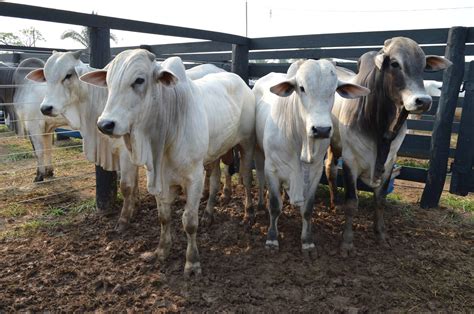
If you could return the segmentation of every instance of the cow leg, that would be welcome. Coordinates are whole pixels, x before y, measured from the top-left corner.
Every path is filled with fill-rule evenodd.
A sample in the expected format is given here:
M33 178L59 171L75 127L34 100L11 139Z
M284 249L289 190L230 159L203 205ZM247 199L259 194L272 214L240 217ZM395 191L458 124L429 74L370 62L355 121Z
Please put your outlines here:
M328 182L329 189L330 195L330 209L335 211L336 207L337 187L337 163L340 156L336 156L333 151L331 147L329 147L327 153L327 157L325 161L325 167L326 175Z
M196 236L198 227L198 211L200 198L203 186L203 169L198 167L197 168L191 180L186 187L187 199L184 212L182 218L183 227L187 235L187 240L186 261L184 269L184 275L188 278L193 272L196 276L201 274L201 268L199 258L199 254L196 240Z
M42 136L42 142L44 143L43 147L44 147L43 155L44 169L44 178L50 178L54 176L54 173L52 165L52 150L53 138L53 134L47 134ZM47 130L46 133L50 133L53 131L51 130Z
M216 198L220 185L221 172L220 167L220 158L211 164L211 172L209 188L209 195L207 204L205 210L201 219L201 223L205 226L209 226L212 224L214 217L214 208L216 205Z
M156 251L157 258L161 261L163 261L168 257L171 247L172 243L171 230L171 204L174 200L176 193L177 189L178 188L174 187L169 188L169 193L161 198L156 198L158 206L160 225L161 223L160 239L158 247Z
M31 127L33 128L27 130L28 137L32 145L37 161L37 168L36 175L33 182L43 182L45 175L45 169L44 154L47 147L45 146L46 142L43 140L43 136L41 135L42 131L37 128Z
M205 169L205 175L203 191L202 199L208 199L209 197L209 190L210 180L212 169L209 169L207 166Z
M357 177L349 165L348 166L344 160L343 169L343 174L345 194L345 203L344 207L345 211L345 222L343 234L343 240L341 246L341 255L346 258L351 252L352 254L354 248L353 243L353 227L352 229L354 211L355 213L358 208L358 198L357 191L356 187Z
M252 165L254 158L255 146L255 142L251 140L252 141L247 141L240 144L241 159L240 162L240 176L242 179L245 191L245 212L243 222L247 227L253 226L255 222L255 210L253 205L252 192L251 190L252 186Z
M374 231L378 243L384 246L388 246L387 239L383 214L384 216L385 198L387 189L390 181L391 173L384 175L383 180L383 184L376 188L374 190L375 214L374 212Z
M313 238L311 220L313 212L315 195L315 188L310 190L314 192L309 194L309 198L305 201L304 205L300 207L300 212L302 219L302 230L301 234L302 250L303 255L307 258L311 258L314 252L316 254L316 250Z
M229 171L229 166L224 164L224 171L225 181L223 191L222 205L223 203L224 205L229 203L231 199L232 189L232 176Z
M277 226L278 220L282 210L282 201L280 191L280 183L278 179L274 175L266 173L266 180L269 191L270 197L269 201L269 205L270 225L268 231L266 243L266 249L274 249L278 250L279 246L278 237L278 230Z
M139 168L131 163L128 156L126 151L125 154L121 154L120 159L121 174L120 177L120 190L122 194L124 199L119 220L118 221L115 229L120 233L124 232L129 226L132 219L135 215L135 212L138 207L138 176Z
M265 160L264 153L259 149L261 148L257 148L255 151L255 158L256 174L259 188L258 201L257 209L260 211L265 209L265 199L264 195L265 179L265 175L264 168Z

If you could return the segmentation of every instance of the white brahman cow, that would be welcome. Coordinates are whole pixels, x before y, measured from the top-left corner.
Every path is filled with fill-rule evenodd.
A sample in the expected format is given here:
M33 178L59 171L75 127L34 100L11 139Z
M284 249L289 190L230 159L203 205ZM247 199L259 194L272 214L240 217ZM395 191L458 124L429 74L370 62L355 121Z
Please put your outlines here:
M93 86L80 81L79 76L95 69L81 62L80 57L81 51L74 52L54 52L47 61L43 69L38 69L29 73L27 78L38 82L46 82L47 89L45 98L41 104L41 111L44 115L53 117L64 116L71 127L75 129L79 129L83 138L83 148L87 159L106 170L111 171L120 171L120 189L124 198L123 205L118 223L116 227L119 232L124 231L128 226L137 206L138 198L138 167L132 164L128 155L123 139L116 139L105 136L97 130L96 123L105 106L107 95L107 90Z
M161 65L155 62L155 55L145 50L137 49L122 52L112 61L107 71L98 71L82 76L81 79L90 83L108 87L109 95L105 109L97 123L103 133L116 137L123 136L133 162L138 165L145 165L147 171L148 191L156 196L161 224L161 233L159 246L155 252L143 256L150 261L156 257L162 260L168 256L171 245L171 235L170 231L171 215L170 206L175 197L175 187L182 186L186 192L186 203L182 219L184 229L188 239L184 272L186 276L201 273L201 269L196 239L198 225L198 209L204 181L204 164L212 164L211 193L218 188L219 157L238 143L242 148L241 172L247 194L246 209L251 209L251 165L255 143L255 100L251 91L242 79L235 74L226 72L207 75L201 79L193 81L187 77L184 66L180 58L174 57L165 60ZM208 203L204 217L212 217L212 210Z
M303 253L309 257L315 249L311 228L311 220L315 193L322 174L324 157L329 144L332 131L331 112L336 92L347 98L353 98L368 94L369 90L363 87L338 80L336 67L329 60L299 60L292 64L286 74L271 73L258 80L253 89L257 101L256 130L257 138L256 163L260 189L259 198L259 206L263 206L263 188L265 180L269 191L269 203L270 225L267 236L266 247L272 249L279 249L277 222L282 210L282 202L280 190L282 184L288 193L290 203L298 207L302 217L302 231L301 236Z
M3 90L4 98L2 101L15 104L9 108L10 115L13 119L12 123L17 134L26 136L30 139L37 161L37 170L34 182L42 181L46 178L53 176L52 157L52 146L54 129L58 127L67 125L67 121L62 116L54 117L45 117L40 110L40 105L46 93L46 84L37 84L25 78L30 71L35 68L40 68L44 66L44 62L36 58L29 58L21 61L17 68L8 68L0 74L3 77L2 82L13 87Z

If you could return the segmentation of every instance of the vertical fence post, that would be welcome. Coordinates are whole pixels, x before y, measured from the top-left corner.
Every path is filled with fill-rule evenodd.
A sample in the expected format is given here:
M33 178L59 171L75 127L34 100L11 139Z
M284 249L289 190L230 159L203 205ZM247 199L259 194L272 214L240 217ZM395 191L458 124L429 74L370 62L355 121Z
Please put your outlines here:
M426 184L422 196L420 204L421 208L432 208L438 205L444 185L447 172L447 164L449 156L452 125L458 97L459 90L464 76L465 58L465 45L468 33L468 29L464 27L453 27L449 31L445 57L454 64L444 72L443 79L443 86L435 119L433 132L431 140L430 159L430 166L428 170Z
M117 198L117 173L114 171L106 171L101 167L96 165L95 169L96 177L96 206L99 211L107 213L115 210L115 205ZM108 64L111 58L110 45L110 29L106 28L97 28L89 28L90 50L90 66L96 68L101 68Z
M249 84L248 77L249 69L248 71L249 57L249 49L248 45L242 45L232 44L232 66L231 71L237 74L244 80L246 84Z
M472 189L472 182L474 182L472 167L474 159L474 61L471 61L469 67L467 79L464 83L465 94L460 125L457 142L454 163L452 167L452 175L450 189L450 193L466 196Z

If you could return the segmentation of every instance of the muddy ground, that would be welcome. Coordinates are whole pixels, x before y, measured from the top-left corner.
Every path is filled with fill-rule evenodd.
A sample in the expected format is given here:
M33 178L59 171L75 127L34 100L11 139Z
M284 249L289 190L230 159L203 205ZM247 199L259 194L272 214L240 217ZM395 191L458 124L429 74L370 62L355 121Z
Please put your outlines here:
M327 192L320 192L313 220L319 258L309 262L304 260L300 251L301 217L288 205L279 221L281 236L279 252L268 252L264 247L268 217L265 212L258 213L257 224L247 233L241 225L243 202L242 188L238 188L229 205L217 207L215 223L210 228L198 230L198 239L203 273L201 277L186 280L182 274L185 257L186 238L181 226L183 200L176 200L173 217L173 247L167 262L148 264L139 259L141 254L158 246L160 228L153 199L143 194L141 209L130 230L123 234L116 234L113 228L118 216L104 217L93 212L70 216L43 216L43 220L54 221L30 234L3 237L0 241L0 311L91 311L95 310L118 311L236 311L240 312L299 311L375 312L384 311L455 311L474 312L474 272L472 216L467 218L448 209L422 210L412 203L391 201L387 210L386 219L391 248L377 246L372 230L372 211L368 202L362 200L362 207L354 221L356 256L344 259L338 255L344 213L339 208L335 214L326 208ZM407 187L397 187L395 192L401 194ZM15 218L10 218L6 225L14 224ZM418 189L410 189L412 194Z

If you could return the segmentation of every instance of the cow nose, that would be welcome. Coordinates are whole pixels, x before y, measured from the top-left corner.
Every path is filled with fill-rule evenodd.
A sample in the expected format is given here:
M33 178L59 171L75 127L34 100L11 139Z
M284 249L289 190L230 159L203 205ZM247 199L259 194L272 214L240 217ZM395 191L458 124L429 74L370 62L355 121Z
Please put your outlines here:
M113 121L107 120L101 120L103 121L99 121L97 124L98 127L101 132L108 135L112 135L114 130L115 124Z
M432 102L432 98L428 96L420 96L422 97L417 97L415 101L417 107L424 111L428 110L430 107Z
M311 129L313 134L313 137L316 138L329 138L332 127L317 127L313 126Z
M44 116L45 115L49 116L51 115L53 110L53 106L41 106L40 110Z

